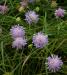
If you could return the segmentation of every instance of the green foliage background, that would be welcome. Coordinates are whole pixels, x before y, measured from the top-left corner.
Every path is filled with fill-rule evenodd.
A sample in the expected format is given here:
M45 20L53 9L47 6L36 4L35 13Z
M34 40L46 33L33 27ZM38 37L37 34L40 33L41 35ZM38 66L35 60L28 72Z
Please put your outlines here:
M58 5L57 8L51 8L51 1L45 0L40 0L40 2L31 4L30 3L27 9L25 9L26 13L28 10L35 10L36 7L39 7L40 11L36 13L38 13L40 18L38 23L36 24L37 25L33 24L30 26L30 30L29 31L29 26L25 21L25 15L24 17L25 12L20 13L17 9L17 5L19 5L20 0L7 0L7 4L9 8L9 12L8 13L4 15L0 14L0 26L2 29L2 33L0 35L0 75L29 75L46 75L45 64L46 57L45 55L49 56L51 54L55 54L59 55L62 59L64 63L64 64L59 72L55 73L52 73L48 71L48 75L53 75L51 74L60 75L67 75L67 0L57 0ZM10 35L10 29L13 25L17 25L15 24L19 24L25 27L26 35L27 40L28 38L28 43L22 50L18 50L18 52L15 48L14 50L11 45L13 40ZM49 42L48 47L46 48L41 49L37 49L33 46L31 46L32 42L32 37L34 33L39 32L39 31L43 31L44 33L48 34ZM64 18L60 19L57 20L54 15L54 12L59 6L65 9L66 10L66 14ZM22 18L21 19L21 21L17 22L16 19L18 17ZM4 2L4 0L0 0L0 4L3 4ZM45 52L49 51L48 52L48 53Z

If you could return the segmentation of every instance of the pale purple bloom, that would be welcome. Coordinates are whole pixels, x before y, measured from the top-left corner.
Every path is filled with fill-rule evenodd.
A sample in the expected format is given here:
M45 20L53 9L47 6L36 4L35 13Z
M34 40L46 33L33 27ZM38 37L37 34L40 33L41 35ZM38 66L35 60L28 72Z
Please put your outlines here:
M25 31L23 27L23 26L16 25L14 26L10 29L10 33L11 33L13 39L17 38L18 37L24 37L25 33Z
M14 48L21 49L23 48L21 47L23 47L27 44L27 40L20 37L19 37L17 38L13 41L12 47Z
M48 60L48 67L49 71L54 72L58 71L61 67L63 64L62 59L61 61L61 57L60 59L57 55L51 55L51 58L49 55Z
M29 0L29 3L32 3L36 0Z
M55 14L56 18L60 17L64 17L65 11L64 9L58 8L55 12Z
M28 2L26 1L22 1L21 3L20 1L21 7L27 7L28 6Z
M37 15L35 11L30 11L26 12L25 16L26 18L25 19L29 24L33 23L37 23L39 19L39 15Z
M43 33L40 32L36 34L33 36L33 43L36 47L37 48L42 48L48 44L48 36L43 34Z
M4 5L0 5L0 12L1 14L5 14L8 10L8 7Z

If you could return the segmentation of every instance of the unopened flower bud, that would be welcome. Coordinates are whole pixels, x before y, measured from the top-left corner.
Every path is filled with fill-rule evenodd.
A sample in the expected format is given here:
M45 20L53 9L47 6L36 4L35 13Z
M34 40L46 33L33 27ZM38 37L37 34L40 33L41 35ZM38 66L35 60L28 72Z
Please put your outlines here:
M16 19L17 22L21 21L21 19L22 18L18 17Z
M57 7L57 5L56 1L52 1L51 6L53 8Z
M24 12L24 7L20 7L19 10L19 12Z
M33 44L31 44L27 46L29 47L27 48L32 49Z
M39 12L40 8L39 10L39 7L36 7L35 10L37 12Z

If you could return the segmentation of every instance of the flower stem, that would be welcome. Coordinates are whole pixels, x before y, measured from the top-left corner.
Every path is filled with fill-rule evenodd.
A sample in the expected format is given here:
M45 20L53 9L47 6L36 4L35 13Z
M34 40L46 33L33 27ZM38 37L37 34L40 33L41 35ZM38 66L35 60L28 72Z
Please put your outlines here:
M4 60L4 53L3 44L3 40L1 43L1 47L2 59L3 68L5 71Z
M45 10L45 15L43 25L43 32L47 33L47 21L46 20L47 16L47 12Z
M45 56L46 60L45 67L46 71L46 75L48 75L48 71L47 68L48 70L47 65L47 60L48 52L48 48L46 46L46 52Z
M4 6L5 4L6 6L7 0L5 0Z

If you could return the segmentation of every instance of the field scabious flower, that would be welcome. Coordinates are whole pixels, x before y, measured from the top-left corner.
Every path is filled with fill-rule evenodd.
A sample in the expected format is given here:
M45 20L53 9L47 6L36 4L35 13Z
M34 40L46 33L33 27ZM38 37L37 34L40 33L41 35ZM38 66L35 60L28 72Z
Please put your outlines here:
M64 9L58 8L55 12L55 14L56 18L60 17L64 17L65 11Z
M27 44L26 41L27 43L26 39L24 39L20 37L16 38L13 42L12 46L13 48L22 49L22 47L23 47Z
M28 5L28 1L24 1L20 2L21 7L27 7Z
M8 7L4 5L0 5L0 12L1 14L5 14L8 10Z
M29 3L32 3L36 0L29 0Z
M48 44L48 39L47 35L42 34L44 33L39 32L33 36L33 42L32 42L36 47L37 48L42 48Z
M18 37L24 37L25 33L25 31L23 27L23 26L16 25L14 26L10 29L10 33L11 33L13 39L17 38Z
M37 23L39 19L39 15L35 14L37 13L33 11L28 11L27 13L26 11L25 18L26 16L25 20L30 24L33 23Z
M60 59L57 55L51 55L51 58L49 55L48 60L48 67L49 71L54 72L58 71L61 67L63 64L62 59L61 61L61 57Z

